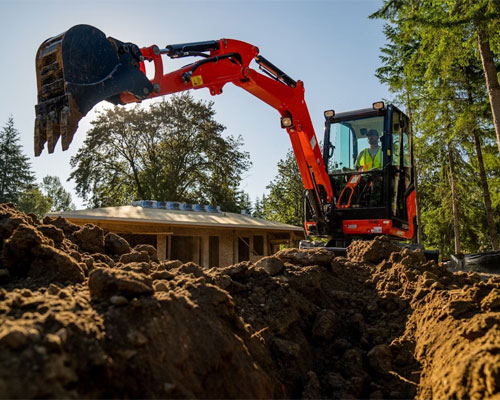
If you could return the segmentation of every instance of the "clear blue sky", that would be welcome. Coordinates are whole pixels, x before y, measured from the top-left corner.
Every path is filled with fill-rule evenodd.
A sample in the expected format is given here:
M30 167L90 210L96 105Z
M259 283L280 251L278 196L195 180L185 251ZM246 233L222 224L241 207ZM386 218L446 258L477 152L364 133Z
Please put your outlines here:
M381 21L367 19L369 15L381 6L382 0L276 1L229 0L225 1L128 1L124 0L86 1L55 0L51 1L0 0L0 13L2 20L0 27L0 63L1 67L0 126L4 126L10 114L14 117L15 124L21 135L21 142L39 181L46 175L57 175L71 194L76 205L81 208L84 203L74 194L72 181L66 182L71 171L69 160L81 145L94 114L90 113L82 120L72 145L68 151L62 153L59 143L54 154L50 155L45 151L37 159L33 155L34 106L36 102L36 79L34 61L37 49L44 40L62 32L74 25L83 23L96 26L108 35L143 47L156 44L163 48L166 44L227 38L242 40L258 46L261 54L295 79L305 82L306 99L318 139L323 140L323 111L332 108L338 111L369 107L374 101L390 97L386 87L380 84L373 74L380 65L379 50L384 44ZM284 157L291 146L286 132L280 128L278 112L240 89L228 84L221 96L211 97L206 89L191 92L195 97L214 101L217 120L227 127L226 134L242 135L253 166L244 177L241 188L249 193L252 200L266 192L266 186L277 174L277 162ZM95 108L107 107L105 102Z

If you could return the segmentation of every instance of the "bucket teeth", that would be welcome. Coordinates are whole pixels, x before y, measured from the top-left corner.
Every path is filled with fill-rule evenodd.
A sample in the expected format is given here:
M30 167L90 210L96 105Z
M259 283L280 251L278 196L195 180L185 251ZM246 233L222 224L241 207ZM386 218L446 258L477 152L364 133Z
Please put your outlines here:
M78 122L82 117L77 109L70 109L75 106L70 94L53 100L44 102L36 106L37 115L35 120L34 135L34 144L35 156L39 156L43 150L46 142L47 144L47 151L52 154L60 137L62 150L67 150L72 141Z
M69 140L68 133L68 128L70 121L70 110L68 106L65 106L61 111L59 128L60 128L61 145L63 150L67 150L68 147L71 142L72 136Z
M38 115L36 116L35 123L34 148L35 156L39 156L41 153L44 147L46 140L45 132L42 123L42 117Z
M51 111L48 116L46 120L46 132L48 152L53 153L56 144L59 137L59 134L56 129L59 127L54 123L55 117L55 111Z

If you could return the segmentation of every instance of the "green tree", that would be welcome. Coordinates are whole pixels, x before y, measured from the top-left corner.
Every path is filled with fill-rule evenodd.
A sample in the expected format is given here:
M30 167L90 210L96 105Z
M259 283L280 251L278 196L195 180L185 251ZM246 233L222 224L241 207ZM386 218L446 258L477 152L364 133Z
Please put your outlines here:
M238 191L236 197L236 206L239 211L242 211L250 215L252 215L252 211L253 209L249 194L243 191Z
M278 174L270 183L267 187L269 193L267 197L263 197L261 204L264 217L269 220L300 226L303 224L304 216L304 189L294 153L290 150L287 154L285 159L278 161Z
M256 218L266 219L265 218L265 213L264 206L267 200L267 198L265 194L264 193L261 199L257 197L254 204L252 216Z
M393 103L399 104L403 109L406 108L406 112L410 120L410 131L413 138L414 132L413 128L418 117L417 109L419 104L419 97L422 97L421 93L422 83L419 74L409 73L410 66L419 68L419 65L414 66L411 62L413 57L419 46L419 41L417 36L414 31L404 32L396 25L385 24L383 29L388 42L385 47L381 48L381 53L380 58L383 65L376 70L375 76L383 83L387 84L392 92L395 96ZM415 179L415 186L417 193L416 201L417 209L417 242L422 244L422 231L421 208L420 191L418 187L419 183L419 179ZM414 167L418 174L417 164L414 161ZM414 148L414 138L412 144Z
M487 83L482 55L477 41L479 10L485 11L483 22L490 27L499 16L493 9L489 1L483 0L473 3L467 0L456 2L437 0L432 2L408 1L385 1L383 7L371 17L385 18L389 23L384 28L389 44L383 49L381 58L384 64L377 72L378 79L388 84L398 100L406 105L415 127L415 147L425 244L439 247L445 255L453 251L449 244L454 241L454 251L475 251L486 248L489 238L492 248L498 248L498 231L495 226L494 213L496 201L492 194L498 192L498 185L493 178L497 164L491 156L491 147L494 142L493 123L489 110Z
M0 131L0 202L12 202L17 203L21 194L33 185L35 178L32 172L28 157L23 154L22 147L19 143L19 131L15 128L13 118L11 115L6 124Z
M429 37L432 42L441 44L440 48L430 54L443 56L445 61L440 61L441 66L447 61L452 60L462 53L466 56L470 47L467 42L473 39L478 58L481 62L483 78L491 106L492 122L495 129L497 145L500 153L500 86L497 71L497 62L500 48L498 44L500 40L500 2L496 0L459 0L455 1L445 0L422 1L418 0L403 1L397 0L384 0L384 6L370 17L387 19L401 28L401 32L418 31L422 32L421 37ZM451 46L446 46L446 41L450 45L450 40L456 32L466 33L461 42L455 43Z
M22 211L27 214L32 213L36 214L40 218L49 212L52 206L52 200L47 196L43 195L37 186L33 186L20 194L18 204L18 209Z
M60 179L56 176L51 176L47 175L49 176L44 177L40 186L41 190L43 194L51 199L52 205L50 211L54 212L74 210L76 208L72 202L70 193L65 190L61 183Z
M70 178L75 180L77 193L93 207L122 205L138 199L167 200L217 204L227 211L240 212L242 205L242 194L239 188L242 174L251 166L248 153L241 151L242 137L223 136L224 126L216 122L212 102L195 101L190 94L181 94L150 105L148 109L137 106L131 109L116 107L99 114L88 133L84 145L71 161L73 169Z

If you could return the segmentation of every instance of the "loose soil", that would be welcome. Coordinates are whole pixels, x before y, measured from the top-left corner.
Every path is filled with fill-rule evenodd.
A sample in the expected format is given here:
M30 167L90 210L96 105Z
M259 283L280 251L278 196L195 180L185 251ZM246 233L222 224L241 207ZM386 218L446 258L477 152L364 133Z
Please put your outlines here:
M423 254L394 246L387 238L381 237L369 242L353 242L345 259L322 249L288 249L254 263L245 262L223 268L205 269L193 263L174 261L159 262L154 247L143 245L132 248L123 238L92 225L77 226L61 218L42 220L16 211L12 205L0 204L0 398L352 398L442 398L471 399L500 398L500 278L491 276L487 281L473 273L453 273L425 258Z

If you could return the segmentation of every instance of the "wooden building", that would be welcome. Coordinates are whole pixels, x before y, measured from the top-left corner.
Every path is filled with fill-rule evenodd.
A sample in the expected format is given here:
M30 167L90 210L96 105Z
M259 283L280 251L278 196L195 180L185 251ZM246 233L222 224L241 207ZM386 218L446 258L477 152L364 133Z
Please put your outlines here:
M157 247L159 259L178 259L184 262L192 261L206 267L227 266L241 261L254 260L277 252L281 245L298 246L298 241L304 238L303 229L299 227L251 217L248 215L225 212L210 212L188 211L145 208L138 206L120 206L85 210L51 213L50 216L61 216L76 224L83 225L89 223L118 234L127 239L132 246L139 244L150 244Z

